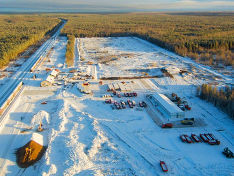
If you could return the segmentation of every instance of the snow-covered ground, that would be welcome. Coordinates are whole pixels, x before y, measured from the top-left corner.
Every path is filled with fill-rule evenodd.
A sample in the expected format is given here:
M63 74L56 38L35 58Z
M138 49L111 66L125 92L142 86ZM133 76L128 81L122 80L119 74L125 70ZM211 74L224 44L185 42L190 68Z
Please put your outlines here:
M138 76L143 76L146 74L150 76L161 76L162 74L160 70L161 68L165 68L171 71L172 69L172 74L176 74L175 70L179 70L177 72L181 70L187 70L186 76L190 79L196 79L208 81L217 82L231 81L232 79L216 72L206 67L196 63L187 58L183 58L171 52L165 50L150 43L135 37L114 37L112 38L84 38L80 39L80 43L81 53L84 59L88 61L91 61L99 65L98 76L99 78L104 77L120 77L125 76L129 77ZM192 73L195 78L189 76L192 74Z
M50 62L46 62L36 71L37 79L26 82L23 91L5 118L0 130L0 165L1 175L81 175L86 176L97 175L112 176L119 175L123 176L130 175L147 176L164 175L158 162L162 160L166 162L169 170L167 175L178 175L182 176L193 175L233 175L234 159L227 159L222 153L223 147L228 147L234 152L234 123L229 117L212 105L199 99L195 96L196 90L196 85L217 80L222 83L229 79L194 64L187 59L183 60L177 56L172 58L170 53L149 43L136 38L126 38L92 38L78 39L81 47L76 54L97 64L97 77L134 76L141 76L140 70L153 69L165 67L173 73L174 78L167 77L132 80L139 97L131 98L137 102L144 100L147 93L159 92L167 94L174 92L188 101L193 110L185 112L186 117L193 117L202 119L206 125L194 127L163 129L154 123L146 109L128 108L121 110L112 110L110 105L104 103L102 95L107 94L105 85L114 81L103 81L103 85L95 84L99 81L92 81L96 88L93 94L88 95L80 93L75 85L59 86L47 88L39 87L40 83L46 76L45 68L64 64L64 58L66 46L66 38L59 38L55 43L54 49L50 56ZM25 144L29 136L34 132L41 120L46 129L43 135L48 139L48 148L42 159L33 166L26 169L21 169L16 165L14 153L15 149ZM190 144L182 143L178 136L182 134L198 134L211 132L221 141L220 145L211 146L205 143L196 143ZM115 56L119 59L104 63L97 58L111 58ZM187 70L188 74L180 75L177 70ZM127 98L121 98L113 97L114 100L127 100ZM64 73L69 70L65 67L60 68ZM77 59L74 66L79 66ZM47 104L40 104L46 100Z

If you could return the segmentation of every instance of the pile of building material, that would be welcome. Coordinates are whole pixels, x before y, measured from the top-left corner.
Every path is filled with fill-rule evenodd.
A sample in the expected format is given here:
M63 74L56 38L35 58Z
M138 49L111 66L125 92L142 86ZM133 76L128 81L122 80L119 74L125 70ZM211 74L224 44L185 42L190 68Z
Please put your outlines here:
M127 83L123 83L117 82L118 83L114 83L108 84L108 88L107 91L114 91L129 92L133 90L133 89L131 85Z
M44 142L43 135L37 133L33 133L29 141L23 146L17 149L15 153L16 155L16 162L20 168L26 168L34 164L41 159L46 150L47 146L48 145Z
M81 92L87 94L91 94L92 92L91 87L90 89L90 84L87 82L81 82L77 84L77 89Z

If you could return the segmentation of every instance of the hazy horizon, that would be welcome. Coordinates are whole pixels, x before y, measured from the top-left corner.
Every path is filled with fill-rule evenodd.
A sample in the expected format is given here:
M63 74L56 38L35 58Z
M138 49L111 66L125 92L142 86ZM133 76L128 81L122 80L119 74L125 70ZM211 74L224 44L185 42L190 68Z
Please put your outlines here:
M0 0L0 12L4 13L25 12L126 12L157 11L161 12L162 11L234 11L234 2L231 0L223 0L225 1L219 0L146 0L143 2L140 0L130 0L126 1L122 0L118 0L118 2L114 1L102 0L88 0L84 1L80 0L69 0L65 1L59 0L41 0L40 2L36 1L28 0L8 0L7 2L4 0Z

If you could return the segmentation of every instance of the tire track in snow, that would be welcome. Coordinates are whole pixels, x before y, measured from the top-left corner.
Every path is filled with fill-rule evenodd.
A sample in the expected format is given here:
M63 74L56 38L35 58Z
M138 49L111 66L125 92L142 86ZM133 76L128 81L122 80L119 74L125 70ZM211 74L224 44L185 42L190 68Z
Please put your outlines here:
M103 127L104 125L112 135L116 137L125 144L136 153L140 155L142 159L148 163L155 171L155 173L157 176L156 172L157 170L155 166L157 165L155 161L155 160L152 159L152 156L150 152L145 151L145 148L137 143L133 140L127 137L128 136L124 134L116 128L114 124L111 124L111 128L108 124L104 123L102 123Z

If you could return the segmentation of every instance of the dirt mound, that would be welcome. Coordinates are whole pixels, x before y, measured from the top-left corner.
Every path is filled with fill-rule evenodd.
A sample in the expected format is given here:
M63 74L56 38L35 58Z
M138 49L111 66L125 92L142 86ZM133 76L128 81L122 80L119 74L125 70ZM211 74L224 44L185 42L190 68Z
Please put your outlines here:
M47 147L43 146L32 140L27 143L27 144L22 147L18 148L15 153L16 155L16 161L19 167L24 168L26 168L32 165L41 159L46 150Z

